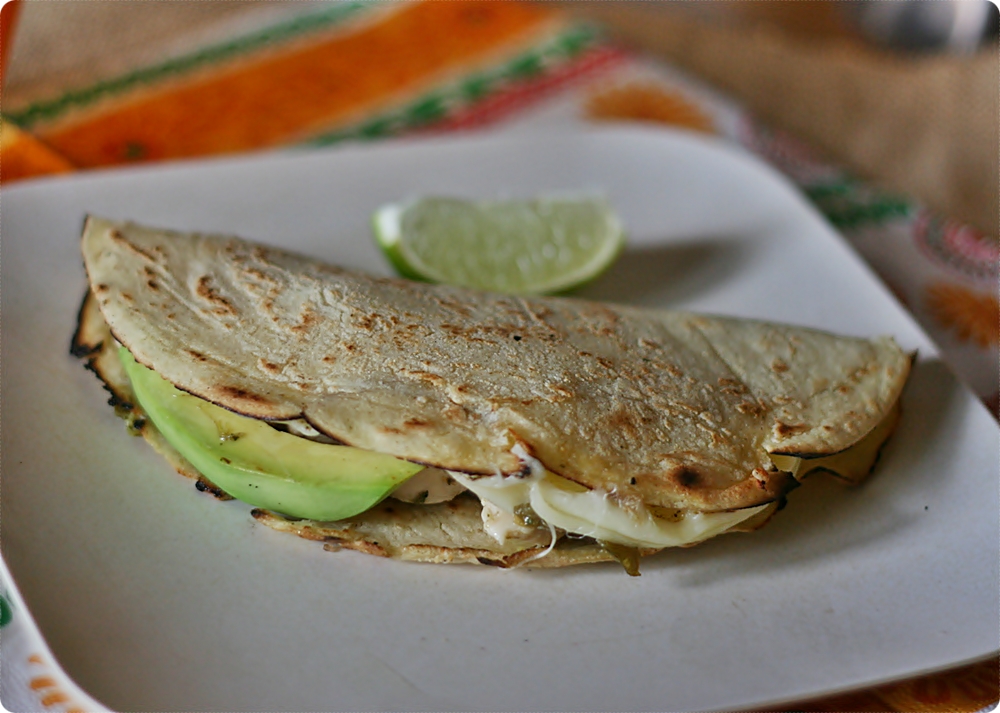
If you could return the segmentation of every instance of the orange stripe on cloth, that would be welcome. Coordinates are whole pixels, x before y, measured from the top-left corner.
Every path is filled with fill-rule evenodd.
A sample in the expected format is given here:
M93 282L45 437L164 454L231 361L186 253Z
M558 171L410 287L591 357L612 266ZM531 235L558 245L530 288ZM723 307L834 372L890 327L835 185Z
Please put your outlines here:
M327 39L305 46L299 45L192 78L186 83L140 90L141 94L39 130L37 134L76 164L85 167L235 152L298 142L336 126L447 73L490 59L498 50L538 31L553 13L524 2L430 1L410 3L352 31L339 30Z
M921 677L876 689L875 693L895 710L907 713L973 713L989 706L996 706L1000 700L1000 658L993 658L946 672Z
M9 122L3 121L0 124L0 183L7 183L16 180L38 176L73 171L74 167L64 158L26 132L20 130Z
M43 696L40 700L41 704L46 707L50 707L54 705L70 702L70 698L64 693L60 691L54 692Z

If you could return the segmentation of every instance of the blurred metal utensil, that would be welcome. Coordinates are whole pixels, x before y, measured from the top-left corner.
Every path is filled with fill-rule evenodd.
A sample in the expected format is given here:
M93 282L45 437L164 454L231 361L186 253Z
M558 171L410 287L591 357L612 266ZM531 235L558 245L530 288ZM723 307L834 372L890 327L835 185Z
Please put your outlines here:
M988 0L865 0L861 2L844 2L842 8L866 37L880 44L903 49L928 51L938 50L967 53L975 50L997 32L998 7Z

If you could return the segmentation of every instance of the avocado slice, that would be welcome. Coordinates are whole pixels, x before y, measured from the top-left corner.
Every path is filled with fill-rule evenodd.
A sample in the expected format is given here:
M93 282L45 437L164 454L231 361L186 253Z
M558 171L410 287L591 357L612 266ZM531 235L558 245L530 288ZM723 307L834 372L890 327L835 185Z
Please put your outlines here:
M121 346L119 353L139 404L165 439L203 475L228 494L246 503L294 517L324 521L339 520L364 512L382 500L401 483L425 467L387 455L345 446L320 443L274 429L265 422L237 414L180 390L151 370L139 364L125 348Z

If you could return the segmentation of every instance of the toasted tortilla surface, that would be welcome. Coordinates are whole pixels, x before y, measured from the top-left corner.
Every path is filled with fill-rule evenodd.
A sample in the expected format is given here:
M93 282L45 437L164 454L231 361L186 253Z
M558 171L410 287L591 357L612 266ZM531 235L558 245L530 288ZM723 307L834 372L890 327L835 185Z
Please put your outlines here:
M552 472L591 488L600 488L621 502L704 511L732 510L780 500L797 482L773 466L768 453L819 457L848 449L879 424L899 398L911 360L890 338L856 339L793 326L611 305L566 298L523 298L368 275L231 237L171 232L90 217L81 244L92 293L109 331L142 363L182 389L231 410L261 419L303 419L339 442L443 468L475 474L524 474L527 466L512 450L519 444Z

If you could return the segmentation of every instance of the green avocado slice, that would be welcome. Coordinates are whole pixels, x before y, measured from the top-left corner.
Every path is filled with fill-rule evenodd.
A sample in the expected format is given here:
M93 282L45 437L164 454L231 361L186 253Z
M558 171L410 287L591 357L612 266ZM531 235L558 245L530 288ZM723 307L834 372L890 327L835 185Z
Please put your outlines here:
M399 485L425 467L395 457L350 447L316 442L274 429L263 421L239 415L180 390L151 370L140 365L123 346L118 351L139 404L165 439L203 475L228 494L246 503L295 517L324 521L340 520L364 512L382 500Z

